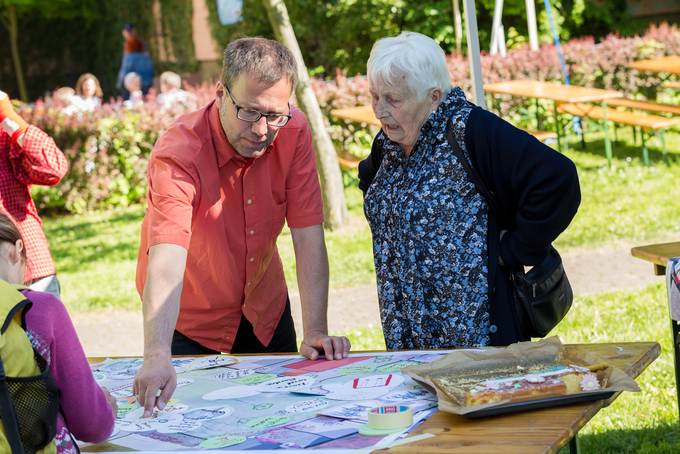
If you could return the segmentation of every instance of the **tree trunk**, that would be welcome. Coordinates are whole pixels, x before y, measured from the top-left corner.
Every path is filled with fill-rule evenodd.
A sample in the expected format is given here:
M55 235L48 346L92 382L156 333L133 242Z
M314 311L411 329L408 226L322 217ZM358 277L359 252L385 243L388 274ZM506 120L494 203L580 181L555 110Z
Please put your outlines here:
M343 225L347 217L343 182L334 146L325 126L324 119L316 97L312 90L309 76L283 0L263 0L273 30L278 40L292 51L297 63L299 80L296 90L297 99L301 108L305 113L312 129L314 146L319 167L324 204L325 225L330 229L335 229Z
M459 4L459 0L452 0L453 7L454 25L455 36L456 46L456 51L458 55L462 55L462 19Z
M16 6L11 4L8 7L8 30L10 37L11 52L16 76L20 99L26 102L28 99L21 62L18 46L18 27L16 11Z

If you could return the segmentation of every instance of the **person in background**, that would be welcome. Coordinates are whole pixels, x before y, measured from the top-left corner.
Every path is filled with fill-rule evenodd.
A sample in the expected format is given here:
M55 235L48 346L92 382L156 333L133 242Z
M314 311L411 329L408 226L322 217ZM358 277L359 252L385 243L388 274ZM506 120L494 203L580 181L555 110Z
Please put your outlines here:
M59 110L63 110L67 108L72 105L73 99L75 96L75 91L72 87L64 86L56 89L52 92L51 101L51 106Z
M101 105L103 94L99 81L96 76L90 73L85 73L79 77L75 87L75 96L72 100L72 104L79 110L83 112L90 112L96 110Z
M124 80L126 75L131 72L137 73L141 79L141 90L145 96L153 83L154 73L153 63L142 41L137 35L134 24L126 23L122 31L124 42L124 49L122 61L117 80L117 87L122 91L124 100L129 99L129 92L124 86Z
M124 79L124 84L126 91L128 91L129 95L128 99L124 101L124 106L127 108L135 108L142 105L144 102L144 97L143 93L141 89L141 77L136 73L132 72L127 74Z
M186 91L181 88L182 82L181 77L176 73L169 71L164 71L160 77L160 93L156 98L156 102L160 107L162 112L169 111L184 113L198 108L198 100L196 96L191 93Z
M60 286L48 245L36 207L31 197L30 189L33 184L52 186L58 184L67 172L68 166L66 159L51 137L36 127L29 124L16 113L7 95L0 90L0 212L6 213L16 224L25 242L25 247L29 258L25 283L35 290L50 292L59 298Z
M117 406L114 398L97 384L66 308L60 299L49 293L30 290L22 290L23 295L33 304L25 314L24 328L34 349L49 365L50 372L59 390L59 399L60 409L57 419L55 442L58 454L75 454L79 452L72 439L71 434L80 440L94 443L106 440L113 431ZM25 280L26 265L30 262L24 242L18 229L9 217L0 212L0 278L11 284L22 284Z

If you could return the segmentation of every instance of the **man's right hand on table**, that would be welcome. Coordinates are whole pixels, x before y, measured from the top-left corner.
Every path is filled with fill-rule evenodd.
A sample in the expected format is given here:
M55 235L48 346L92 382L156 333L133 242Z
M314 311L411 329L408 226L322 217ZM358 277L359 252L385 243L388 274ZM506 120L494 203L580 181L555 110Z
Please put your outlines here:
M171 363L171 357L170 354L151 357L146 357L142 366L138 371L135 377L133 387L133 391L140 405L144 406L144 417L148 417L152 415L154 407L162 410L170 399L176 388L176 373Z

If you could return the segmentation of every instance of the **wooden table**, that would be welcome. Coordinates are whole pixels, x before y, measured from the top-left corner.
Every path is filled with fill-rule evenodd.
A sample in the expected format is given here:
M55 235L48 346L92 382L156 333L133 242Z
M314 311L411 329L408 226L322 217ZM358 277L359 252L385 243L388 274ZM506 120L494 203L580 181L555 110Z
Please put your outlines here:
M657 275L665 275L666 271L666 265L670 258L680 256L680 242L670 242L633 247L631 250L631 255L642 260L652 263L654 268L654 273Z
M605 401L601 401L480 419L466 419L460 416L442 412L438 412L413 431L412 435L431 433L434 437L389 449L389 452L409 454L416 452L441 453L469 453L490 452L508 454L556 453L562 447L568 444L573 454L577 449L576 434L597 412L617 398L617 394ZM660 344L653 342L637 342L633 343L601 344L568 344L567 348L591 353L597 355L604 361L623 370L632 377L636 377L657 358L660 352ZM83 451L94 451L99 452L116 449L115 445L107 444L86 447Z
M501 94L534 99L545 99L553 102L553 111L557 135L558 150L562 151L560 130L557 107L557 103L576 103L591 102L600 103L606 111L606 100L623 97L621 93L615 91L569 85L551 82L546 82L534 80L513 80L509 81L484 85L484 90L492 95ZM604 122L605 144L605 150L608 161L611 161L611 145L608 133L608 122L605 116Z
M375 115L371 106L361 106L350 108L332 110L331 115L337 118L345 120L369 124L367 125L381 126L380 122Z
M666 266L670 258L680 256L680 242L672 242L670 243L663 243L640 246L631 249L632 256L644 260L653 264L655 275L665 275L666 271ZM676 396L678 403L679 417L680 415L680 322L676 321L671 318L671 325L672 339L674 351L674 363L676 383Z
M646 72L666 73L671 74L680 75L680 56L666 56L658 58L646 60L641 60L630 63L628 66L639 71Z

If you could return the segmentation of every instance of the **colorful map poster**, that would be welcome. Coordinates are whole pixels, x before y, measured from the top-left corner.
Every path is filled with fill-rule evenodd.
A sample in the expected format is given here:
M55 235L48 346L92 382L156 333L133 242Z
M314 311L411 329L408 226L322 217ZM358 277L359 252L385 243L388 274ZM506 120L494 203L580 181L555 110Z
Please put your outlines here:
M400 436L369 437L358 434L360 427L366 423L368 410L376 406L398 404L410 406L418 423L436 409L436 396L400 372L402 368L436 360L446 352L396 352L392 353L354 354L344 360L328 361L324 359L310 361L297 356L220 356L176 359L173 364L178 372L178 387L164 411L156 410L151 418L142 418L143 410L132 395L132 378L142 362L139 358L108 360L92 366L97 382L111 391L118 401L118 415L114 432L108 442L113 446L141 451L265 451L277 449L332 449L345 451L367 448Z

